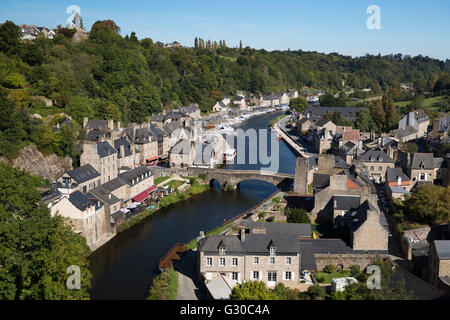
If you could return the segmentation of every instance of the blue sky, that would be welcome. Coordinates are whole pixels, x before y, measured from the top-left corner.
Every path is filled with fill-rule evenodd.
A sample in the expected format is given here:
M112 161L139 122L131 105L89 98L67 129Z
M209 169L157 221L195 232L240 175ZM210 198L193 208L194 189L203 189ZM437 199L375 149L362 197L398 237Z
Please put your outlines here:
M89 29L96 20L112 19L120 26L122 36L135 31L138 38L149 37L156 41L166 42L177 41L185 45L192 46L194 37L198 36L204 39L226 40L228 46L237 46L240 39L247 46L269 50L299 49L329 53L336 52L347 55L360 56L367 53L378 54L400 53L415 55L420 54L442 59L450 59L450 1L446 0L368 0L307 0L229 0L223 1L201 0L148 0L144 1L82 0L0 0L0 21L11 20L18 24L26 23L42 26L55 27L59 24L64 25L69 15L66 10L69 5L79 5L85 26ZM369 16L365 11L369 5L378 5L381 10L381 30L368 30L365 22Z

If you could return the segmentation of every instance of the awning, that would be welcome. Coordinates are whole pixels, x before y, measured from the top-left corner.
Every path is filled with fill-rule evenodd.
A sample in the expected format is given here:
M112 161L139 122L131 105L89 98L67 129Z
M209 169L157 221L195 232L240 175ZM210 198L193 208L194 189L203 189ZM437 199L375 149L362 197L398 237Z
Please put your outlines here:
M156 156L148 158L145 160L149 162L154 161L159 159L159 156Z
M132 198L132 200L136 202L140 202L148 198L149 197L149 193L145 191Z
M141 202L149 197L151 192L158 188L156 187L158 186L154 185L153 186L143 191L143 192L132 198L133 201L137 202Z

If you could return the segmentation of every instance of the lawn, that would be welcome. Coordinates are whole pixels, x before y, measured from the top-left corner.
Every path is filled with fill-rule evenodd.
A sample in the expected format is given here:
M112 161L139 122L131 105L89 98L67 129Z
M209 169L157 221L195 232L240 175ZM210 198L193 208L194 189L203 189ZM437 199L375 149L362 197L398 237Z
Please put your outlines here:
M176 189L185 183L184 181L176 180L171 180L171 181L163 185L165 186L169 186L171 188Z
M439 96L437 97L433 97L425 99L424 100L422 104L423 108L428 112L433 112L437 111L437 112L441 111L440 108L442 106L444 97L443 96ZM400 102L396 102L395 105L399 108L405 108L409 103L410 105L411 101L404 101Z
M206 234L206 236L215 235L217 235L221 233L232 226L233 224L234 223L229 223L229 224L222 226L216 228ZM192 240L187 244L187 250L191 250L197 247L197 240L196 238Z
M337 272L331 273L320 272L316 273L315 277L319 283L331 283L332 279L335 278L349 277L351 276L351 272L348 270L342 270L341 272Z
M154 184L157 185L169 179L171 177L169 176L161 176L154 179Z

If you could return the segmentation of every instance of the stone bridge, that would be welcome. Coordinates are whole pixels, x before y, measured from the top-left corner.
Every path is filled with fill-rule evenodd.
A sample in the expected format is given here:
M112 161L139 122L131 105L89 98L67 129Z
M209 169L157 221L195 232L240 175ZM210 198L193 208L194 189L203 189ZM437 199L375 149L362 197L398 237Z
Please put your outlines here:
M206 175L206 180L211 182L215 180L223 187L227 186L238 187L242 181L253 180L265 181L274 185L280 188L291 184L294 179L294 175L261 170L232 170L222 169L200 168L191 167L193 168L184 169L185 174L191 176L195 176Z

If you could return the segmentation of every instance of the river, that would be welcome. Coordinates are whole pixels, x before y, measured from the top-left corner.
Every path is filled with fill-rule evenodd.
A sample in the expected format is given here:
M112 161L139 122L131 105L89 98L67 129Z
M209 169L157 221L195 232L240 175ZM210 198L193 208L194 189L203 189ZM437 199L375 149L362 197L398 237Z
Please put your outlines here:
M200 229L206 232L220 226L223 222L237 215L250 208L276 191L276 187L268 183L260 181L248 181L240 183L240 189L226 193L216 188L212 188L206 192L195 196L185 201L160 210L137 225L119 234L106 244L94 252L91 257L92 287L90 291L91 299L146 299L153 277L158 274L158 260L176 243L186 243L198 236ZM294 172L296 157L282 140L279 144L279 172L290 173ZM242 123L240 127L245 130L249 128L260 129L266 129L269 121L281 113L273 113L255 117ZM236 169L252 169L264 167L259 164L233 164L226 167ZM247 154L250 149L247 146Z

